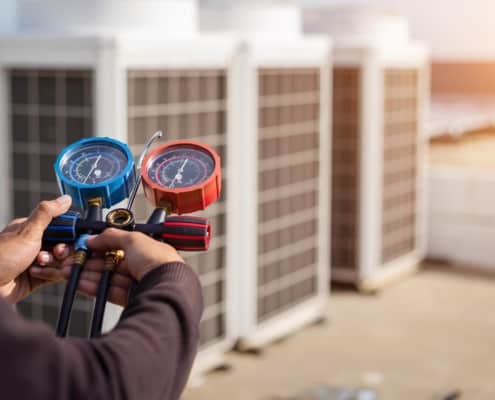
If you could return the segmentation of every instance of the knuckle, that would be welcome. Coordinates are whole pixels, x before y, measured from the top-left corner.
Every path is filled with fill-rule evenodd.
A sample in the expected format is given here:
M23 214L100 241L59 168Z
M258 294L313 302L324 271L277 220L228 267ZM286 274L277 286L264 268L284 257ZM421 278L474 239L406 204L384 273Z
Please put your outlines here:
M43 200L45 201L41 201L38 205L38 211L45 213L49 213L51 209L51 205L49 201Z
M121 232L119 229L113 228L107 228L102 234L103 237L112 238L117 238L121 236Z
M118 234L118 229L112 227L108 228L102 233L108 236L113 236L117 234Z
M138 232L129 232L128 235L127 241L130 246L133 246L137 244L135 243L138 243L142 234Z

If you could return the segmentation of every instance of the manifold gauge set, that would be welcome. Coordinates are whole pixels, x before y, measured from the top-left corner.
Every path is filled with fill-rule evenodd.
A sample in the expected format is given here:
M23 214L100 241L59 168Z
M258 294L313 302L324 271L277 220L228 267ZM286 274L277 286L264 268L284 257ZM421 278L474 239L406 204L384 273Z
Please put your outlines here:
M83 139L68 146L58 156L54 166L57 179L61 193L72 196L74 210L54 219L45 232L42 247L47 248L58 243L69 243L74 246L75 254L70 276L67 283L56 329L57 336L64 338L67 334L71 312L80 276L86 262L91 254L85 242L89 235L98 234L111 227L131 231L139 231L183 251L207 251L211 238L211 226L206 218L186 215L206 208L217 200L221 193L221 161L217 153L207 145L198 142L182 140L161 144L150 150L152 144L163 135L157 131L144 147L142 154L136 164L128 145L112 138L98 137ZM116 249L105 254L105 268L102 274L95 302L90 333L90 337L100 337L107 296L113 271L125 256L123 251ZM136 222L132 208L137 193L142 184L146 199L154 206L154 210L145 223ZM127 200L127 207L116 206ZM106 210L106 219L102 217Z

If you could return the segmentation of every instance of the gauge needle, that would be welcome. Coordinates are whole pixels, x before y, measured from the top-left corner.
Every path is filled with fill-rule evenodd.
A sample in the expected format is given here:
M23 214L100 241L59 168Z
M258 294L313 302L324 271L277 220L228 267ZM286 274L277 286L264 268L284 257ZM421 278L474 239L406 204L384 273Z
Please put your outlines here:
M179 183L182 179L182 174L186 165L187 165L188 161L188 159L187 158L179 169L176 175L172 181L170 186L173 187L174 187L175 183L175 181L179 181Z
M95 162L90 171L86 177L83 183L85 184L93 172L96 168L98 163L102 156L101 153L97 158Z

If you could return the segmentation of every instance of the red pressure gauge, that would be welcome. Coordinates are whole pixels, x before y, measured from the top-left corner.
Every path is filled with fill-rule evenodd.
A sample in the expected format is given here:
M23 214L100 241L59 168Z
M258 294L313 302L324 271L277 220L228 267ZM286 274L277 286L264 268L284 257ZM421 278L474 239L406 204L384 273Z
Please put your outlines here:
M175 141L159 146L148 154L144 161L142 171L143 185L146 198L157 207L169 208L169 212L180 214L188 213L204 209L217 200L221 192L221 163L220 158L215 151L205 144L192 141Z

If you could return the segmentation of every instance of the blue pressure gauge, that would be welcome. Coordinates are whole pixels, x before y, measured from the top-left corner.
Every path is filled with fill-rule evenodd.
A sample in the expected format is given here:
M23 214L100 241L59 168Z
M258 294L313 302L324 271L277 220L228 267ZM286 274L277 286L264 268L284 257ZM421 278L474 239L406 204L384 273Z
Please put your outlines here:
M129 196L136 182L136 175L134 161L131 151L127 145L115 139L104 137L97 137L80 140L65 148L59 155L54 166L60 190L64 194L70 195L73 200L73 205L86 210L89 200L100 198L104 208L110 208L125 199Z

